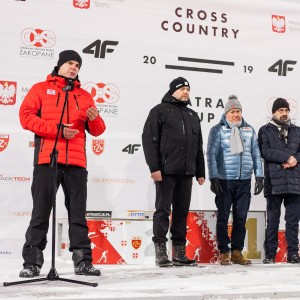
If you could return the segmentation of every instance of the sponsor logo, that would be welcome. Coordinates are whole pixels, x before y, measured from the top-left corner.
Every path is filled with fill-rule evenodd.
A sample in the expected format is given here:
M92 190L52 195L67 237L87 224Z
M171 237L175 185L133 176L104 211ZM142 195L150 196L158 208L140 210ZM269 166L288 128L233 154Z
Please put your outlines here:
M8 211L8 216L17 217L29 217L31 216L31 212L23 211L10 211L9 213Z
M87 9L90 8L90 0L73 0L73 6L77 8L83 9Z
M239 29L231 28L229 24L227 24L229 20L227 13L214 11L196 10L189 8L175 7L173 18L169 20L163 20L161 23L161 29L166 32L179 33L183 33L191 35L206 36L220 38L233 39L237 39L239 33Z
M127 216L130 218L139 219L144 219L144 211L138 210L128 210L127 212Z
M9 142L9 135L5 134L0 134L0 152L4 151L7 147Z
M48 30L35 29L29 28L27 28L22 31L21 35L21 39L24 45L39 48L52 48L54 45L56 41L56 37L54 33L52 31Z
M55 93L55 90L51 89L47 89L47 94L50 95L55 95L56 91Z
M83 49L82 52L86 54L93 54L95 58L98 58L105 59L106 53L110 53L114 52L114 48L111 47L116 46L117 46L119 42L115 41L106 40L102 42L100 41L102 40L97 40L95 41Z
M50 30L37 29L29 28L25 28L21 33L21 41L25 46L20 47L20 56L23 57L35 58L54 59L54 50L52 49L56 42L56 37L54 33Z
M133 236L135 237L131 237L131 244L133 248L137 250L138 249L139 249L142 243L142 237L140 236Z
M285 33L286 29L286 24L285 17L283 16L276 15L272 15L272 28L273 32L280 33Z
M0 174L0 180L6 181L17 182L29 182L30 180L30 178L28 177L11 176L7 176Z
M140 144L131 144L127 145L124 149L123 147L122 152L127 152L129 154L133 154L137 151L138 151L140 146L142 145Z
M98 155L102 154L104 150L104 139L98 139L100 140L93 139L92 142L92 149L95 154Z
M234 66L234 62L229 61L225 61L206 59L199 58L183 57L178 57L178 61L183 62L190 62L195 63L194 66L172 65L166 64L165 67L166 69L179 70L198 72L203 72L210 73L221 74L223 73L223 69L221 69L221 66ZM199 67L199 64L201 64L213 66L218 66L218 68L214 67L215 68Z
M287 72L293 70L293 68L292 66L297 64L297 61L291 60L285 60L279 59L281 60L276 61L273 65L268 68L269 73L270 72L274 72L277 73L278 76L287 76Z
M11 251L5 250L0 250L0 255L11 255L12 254Z
M96 217L103 218L103 217L107 218L111 218L112 216L112 211L86 211L86 217L91 217L89 218Z
M135 182L135 180L134 179L124 178L95 178L91 179L95 182L100 183L104 183L121 184L134 184Z
M100 115L104 116L108 116L115 117L118 115L118 107L115 102L118 102L120 98L120 91L118 87L114 84L112 83L98 83L88 82L82 86L82 88L89 92L92 96L94 100Z
M17 84L16 82L8 81L0 81L0 105L14 105L16 102L16 96Z

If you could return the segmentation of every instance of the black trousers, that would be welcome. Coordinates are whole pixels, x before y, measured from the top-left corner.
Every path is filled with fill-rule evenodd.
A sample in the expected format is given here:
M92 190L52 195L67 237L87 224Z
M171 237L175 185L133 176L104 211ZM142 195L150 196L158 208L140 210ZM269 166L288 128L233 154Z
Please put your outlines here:
M83 168L74 166L68 166L58 165L57 184L57 190L61 184L65 197L65 205L68 213L70 250L73 254L74 265L76 265L85 260L92 261L92 257L90 241L88 237L88 229L85 217L87 196L87 170ZM36 264L42 267L44 260L42 251L45 249L47 242L47 234L49 226L49 220L52 208L53 177L52 172L48 165L39 165L34 167L33 176L33 180L31 189L33 201L33 209L30 223L25 236L26 240L24 245L22 254L24 260L24 264Z
M286 225L285 227L286 231L285 233L287 244L288 255L298 254L298 249L299 241L298 236L300 213L300 195L292 194L283 194L281 195L276 195L267 197L267 223L265 243L265 247L266 255L275 256L277 252L278 246L278 233L280 220L281 210L281 205L283 201L285 208L285 219Z
M215 197L215 202L218 209L217 216L217 228L216 226L218 248L220 253L224 253L235 250L243 250L246 231L245 226L251 198L250 187L251 189L251 180L219 180L223 190L223 194ZM228 221L231 208L232 206L232 212L233 220L231 237L231 241L228 234ZM231 249L228 247L231 242Z
M193 177L189 176L163 175L163 181L159 182L155 182L156 186L156 195L155 210L153 218L153 231L154 235L152 239L154 243L163 242L167 242L167 234L169 227L169 218L172 205L172 219L170 231L171 233L171 239L174 245L185 245L186 241L186 223L190 205L191 198L192 182Z

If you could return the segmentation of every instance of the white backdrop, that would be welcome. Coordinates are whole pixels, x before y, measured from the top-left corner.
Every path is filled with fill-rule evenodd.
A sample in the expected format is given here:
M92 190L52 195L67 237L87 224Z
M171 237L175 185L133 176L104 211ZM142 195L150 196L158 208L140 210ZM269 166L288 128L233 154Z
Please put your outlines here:
M33 134L20 128L18 111L24 97L34 83L45 79L57 63L59 51L73 49L79 52L83 60L83 65L79 75L83 87L91 93L107 126L106 133L95 139L88 136L87 149L89 177L88 190L88 210L112 211L113 217L125 217L128 209L154 210L154 188L148 168L145 163L141 143L143 125L150 109L161 101L172 79L182 75L190 81L192 108L198 112L201 118L205 150L209 129L220 120L229 94L237 94L243 108L243 117L257 130L269 119L271 102L278 97L286 97L292 106L291 115L295 123L299 117L298 106L300 69L298 65L300 37L300 5L297 1L265 0L253 0L249 2L236 0L167 0L63 0L9 0L1 4L0 35L1 39L0 56L0 185L1 200L0 223L0 258L19 257L32 207L30 189L32 178L33 146ZM208 181L202 188L194 182L191 209L215 209L214 196L210 191ZM252 197L251 210L265 210L265 198L261 195ZM60 190L57 197L57 217L66 216L62 194Z

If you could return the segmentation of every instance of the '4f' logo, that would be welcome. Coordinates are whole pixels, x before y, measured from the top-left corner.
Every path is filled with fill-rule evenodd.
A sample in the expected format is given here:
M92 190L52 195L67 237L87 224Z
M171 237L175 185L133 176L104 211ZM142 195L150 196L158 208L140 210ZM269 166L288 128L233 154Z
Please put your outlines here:
M127 145L123 150L122 148L122 152L127 152L129 154L134 154L134 152L138 150L141 145L139 144L131 144Z
M284 61L280 59L270 67L269 67L268 71L278 73L278 76L285 76L287 75L287 71L292 71L293 69L294 68L288 65L296 65L297 61L289 60Z
M115 50L113 48L109 48L109 46L114 46L118 45L119 42L106 40L101 43L101 40L96 40L85 48L83 49L83 53L90 54L94 54L94 57L97 58L105 58L105 54L107 53L111 53Z

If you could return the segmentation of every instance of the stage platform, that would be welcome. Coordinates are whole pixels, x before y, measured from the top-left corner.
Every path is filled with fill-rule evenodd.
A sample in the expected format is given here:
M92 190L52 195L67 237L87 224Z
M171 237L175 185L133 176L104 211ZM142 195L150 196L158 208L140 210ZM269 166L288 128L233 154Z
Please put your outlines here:
M0 260L0 279L1 283L0 294L0 299L18 300L37 299L57 300L84 299L119 299L123 300L132 299L154 300L163 299L178 300L187 299L191 300L212 299L300 299L300 265L293 265L285 263L279 263L272 265L265 265L258 263L248 266L233 265L224 267L217 264L201 264L197 267L183 267L161 268L156 267L154 263L146 265L98 265L102 272L102 276L96 277L74 276L72 261L59 258L56 264L59 277L99 283L97 287L92 287L59 281L48 281L4 287L2 283L21 280L18 276L22 263L21 259ZM42 278L48 275L51 263L47 259L41 273Z

